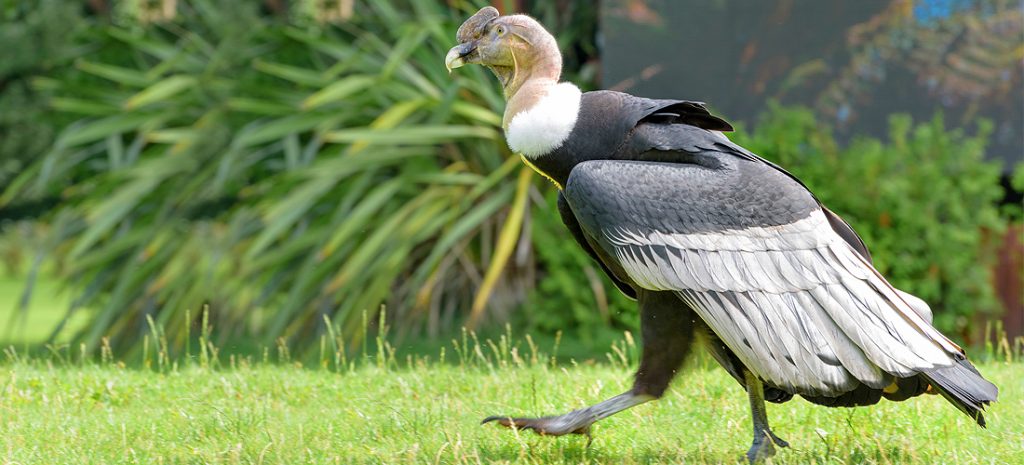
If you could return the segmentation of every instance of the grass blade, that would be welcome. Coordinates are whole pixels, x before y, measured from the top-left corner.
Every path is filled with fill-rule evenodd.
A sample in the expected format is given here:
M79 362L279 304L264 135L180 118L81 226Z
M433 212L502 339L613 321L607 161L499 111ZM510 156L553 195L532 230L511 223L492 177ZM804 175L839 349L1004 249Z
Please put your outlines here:
M301 104L301 109L308 110L316 108L341 101L352 95L362 91L368 88L376 82L374 78L367 76L356 75L345 78L338 81L307 97Z
M196 77L179 75L169 77L143 90L129 98L124 106L127 111L164 100L195 85L197 81Z

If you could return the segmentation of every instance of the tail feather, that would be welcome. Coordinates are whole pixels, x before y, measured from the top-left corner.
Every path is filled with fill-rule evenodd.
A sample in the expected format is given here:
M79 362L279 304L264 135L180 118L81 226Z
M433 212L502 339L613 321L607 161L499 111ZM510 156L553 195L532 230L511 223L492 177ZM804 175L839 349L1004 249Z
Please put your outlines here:
M994 384L983 378L973 365L964 357L951 367L937 369L923 374L929 381L932 387L937 391L948 401L977 422L981 426L985 428L986 424L983 414L985 407L996 400L998 393L998 389Z

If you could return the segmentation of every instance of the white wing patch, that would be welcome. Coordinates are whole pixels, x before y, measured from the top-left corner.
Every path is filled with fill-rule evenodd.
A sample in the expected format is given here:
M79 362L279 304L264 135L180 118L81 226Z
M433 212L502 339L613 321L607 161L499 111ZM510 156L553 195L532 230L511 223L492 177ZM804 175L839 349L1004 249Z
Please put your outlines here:
M931 314L924 302L892 287L876 270L832 230L820 209L808 217L787 225L693 234L630 231L621 228L605 231L605 238L613 245L618 260L635 284L651 290L674 291L689 304L749 369L775 386L805 394L833 396L857 387L857 381L878 389L890 384L893 376L906 377L928 370L952 365L959 349L930 325Z
M680 234L656 232L643 236L621 229L606 234L614 245L658 245L697 250L720 251L764 251L768 250L787 251L797 249L807 249L827 245L841 238L835 235L827 235L809 234L828 227L828 223L823 213L819 211L808 217L783 226L753 227L740 230L726 230L707 233Z
M573 83L563 82L550 87L546 95L530 108L515 115L510 123L506 132L507 143L511 150L531 159L535 159L556 149L562 145L572 132L578 117L582 93Z

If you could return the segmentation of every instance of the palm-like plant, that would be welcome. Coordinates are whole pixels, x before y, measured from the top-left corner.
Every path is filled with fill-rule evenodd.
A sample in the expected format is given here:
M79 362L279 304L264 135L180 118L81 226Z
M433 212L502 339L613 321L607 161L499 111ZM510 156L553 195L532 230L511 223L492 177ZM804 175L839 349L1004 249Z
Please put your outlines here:
M87 308L93 314L78 340L92 347L108 335L115 346L133 346L155 321L172 345L182 346L201 308L209 308L211 321L222 338L239 336L304 341L322 329L325 316L355 343L366 315L385 305L406 331L435 330L446 323L478 322L491 295L511 304L525 297L514 275L502 275L517 244L530 243L521 226L527 221L531 175L509 154L499 133L501 96L481 69L449 77L440 62L458 23L472 7L453 8L427 1L358 2L352 21L328 27L316 24L288 25L262 17L241 2L179 1L179 15L171 22L146 27L94 26L70 73L34 81L35 88L52 96L52 109L77 118L61 132L49 153L13 182L0 202L57 194L63 202L50 216L49 236L38 253L60 257L59 272L77 296L68 314Z

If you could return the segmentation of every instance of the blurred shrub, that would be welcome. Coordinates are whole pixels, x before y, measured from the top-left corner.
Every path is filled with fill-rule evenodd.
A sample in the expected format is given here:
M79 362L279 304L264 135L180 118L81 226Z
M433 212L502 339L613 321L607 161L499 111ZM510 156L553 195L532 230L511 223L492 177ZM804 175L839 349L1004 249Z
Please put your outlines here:
M154 322L171 346L181 347L204 306L210 307L211 320L221 338L312 341L328 317L346 336L359 335L364 312L374 313L385 303L404 330L417 331L443 318L442 309L458 307L453 319L461 323L480 283L472 279L503 268L499 230L517 230L521 223L505 221L511 201L530 187L517 160L509 156L499 132L501 95L484 70L474 66L450 77L442 64L456 27L473 8L457 9L426 1L364 2L348 23L291 25L260 15L254 2L181 1L173 18L145 25L99 18L73 39L73 66L31 76L32 87L49 95L48 109L68 120L42 157L21 173L0 196L0 207L52 195L62 200L47 217L49 236L34 253L59 259L58 274L77 296L71 313L84 308L92 313L90 325L77 339L92 347L106 335L114 346L137 346ZM512 288L493 278L496 294ZM17 46L31 47L28 37Z
M500 134L501 91L481 67L469 67L449 76L442 63L457 26L478 6L416 1L358 2L350 15L298 15L290 21L260 13L258 2L188 0L169 12L122 8L89 19L87 27L70 32L67 48L46 54L63 57L63 66L28 74L26 78L60 131L46 140L45 150L0 193L0 209L56 197L60 203L45 216L47 236L34 243L33 277L43 256L57 259L57 273L76 296L68 314L90 311L90 325L75 339L91 347L107 336L114 346L137 348L144 335L153 335L181 348L206 307L219 337L269 343L278 337L311 349L327 318L350 343L357 343L366 319L384 305L399 334L429 334L492 314L507 317L527 296L529 270L510 260L528 214L533 173L511 157ZM54 0L53 9L33 14L61 17L57 11L76 7L76 2ZM10 41L15 48L31 49L33 37L24 35ZM27 13L18 9L13 19L24 22ZM559 11L540 15L550 22Z
M3 46L3 58L0 62L0 191L9 184L15 176L46 151L58 125L67 122L48 113L44 94L30 85L30 77L43 75L66 67L70 58L68 54L73 48L72 37L85 25L76 8L68 8L68 2L59 0L42 0L33 7L27 2L15 0L0 0L0 42Z
M1008 182L1008 187L1013 190L1006 193L1008 197L1004 199L1003 211L1003 215L1015 223L1020 223L1024 218L1024 203L1021 202L1019 196L1024 192L1024 162L1019 162L1014 168L1009 177ZM1013 191L1018 197L1013 197Z

